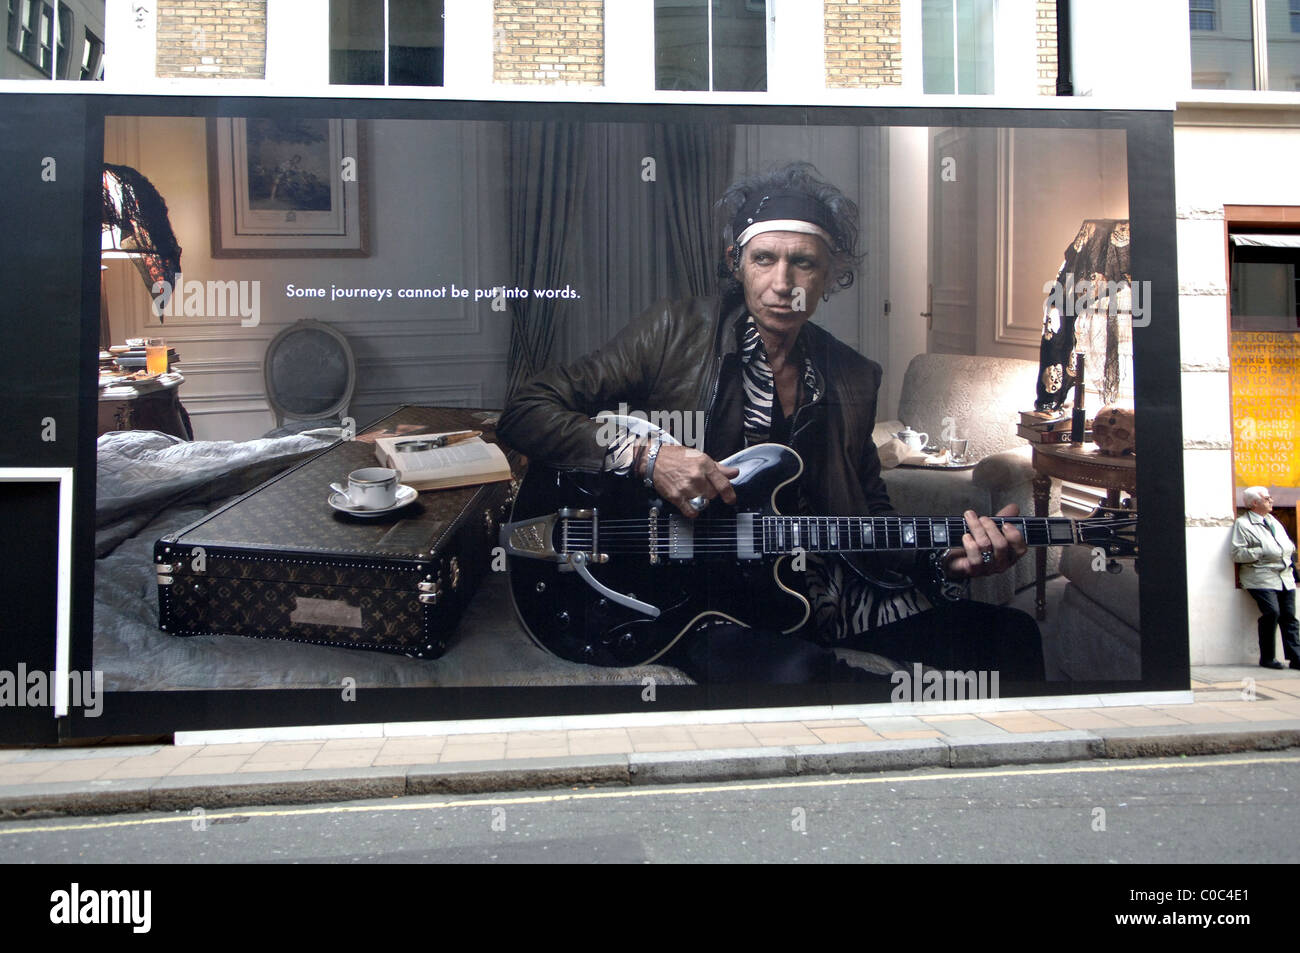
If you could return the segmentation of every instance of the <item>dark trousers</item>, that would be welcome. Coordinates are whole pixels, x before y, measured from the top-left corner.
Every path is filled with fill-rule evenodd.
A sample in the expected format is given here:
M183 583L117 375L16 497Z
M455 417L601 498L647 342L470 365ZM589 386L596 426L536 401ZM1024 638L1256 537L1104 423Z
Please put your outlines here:
M1295 667L1300 668L1300 630L1295 611L1295 590L1248 589L1262 613L1258 621L1258 639L1261 664L1275 660L1275 636L1279 623L1281 623L1284 655Z
M971 601L946 604L845 641L841 647L871 652L894 660L909 671L914 663L949 671L997 671L1002 682L1045 680L1040 631L1032 617L1018 610ZM890 676L869 673L840 661L833 651L800 637L723 622L710 624L685 635L663 659L702 683L735 683L890 682Z

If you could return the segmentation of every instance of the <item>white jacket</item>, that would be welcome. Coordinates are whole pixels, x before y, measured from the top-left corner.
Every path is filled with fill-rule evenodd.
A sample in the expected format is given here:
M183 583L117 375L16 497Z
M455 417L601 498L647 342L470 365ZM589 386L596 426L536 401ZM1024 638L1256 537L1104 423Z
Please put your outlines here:
M1231 543L1233 561L1241 564L1240 580L1245 589L1291 590L1296 588L1292 570L1296 548L1281 524L1272 517L1249 511L1234 521Z

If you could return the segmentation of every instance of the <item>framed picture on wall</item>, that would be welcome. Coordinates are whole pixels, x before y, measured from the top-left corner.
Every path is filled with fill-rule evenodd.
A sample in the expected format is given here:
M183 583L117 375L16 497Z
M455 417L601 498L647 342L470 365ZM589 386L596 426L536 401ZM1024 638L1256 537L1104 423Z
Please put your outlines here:
M211 241L213 258L258 257L368 257L367 203L361 176L360 135L358 120L287 117L257 118L210 118L207 123Z

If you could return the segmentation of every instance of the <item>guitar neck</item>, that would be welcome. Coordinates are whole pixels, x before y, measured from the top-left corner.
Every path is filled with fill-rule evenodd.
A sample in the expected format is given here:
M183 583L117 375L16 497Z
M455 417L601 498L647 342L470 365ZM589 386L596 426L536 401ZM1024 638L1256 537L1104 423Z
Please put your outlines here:
M880 516L860 517L762 516L762 544L764 553L774 555L791 552L795 547L807 552L866 552L939 549L960 545L967 526L961 517ZM1067 545L1082 541L1074 520L1060 517L992 517L999 527L1015 527L1030 546L1048 546Z

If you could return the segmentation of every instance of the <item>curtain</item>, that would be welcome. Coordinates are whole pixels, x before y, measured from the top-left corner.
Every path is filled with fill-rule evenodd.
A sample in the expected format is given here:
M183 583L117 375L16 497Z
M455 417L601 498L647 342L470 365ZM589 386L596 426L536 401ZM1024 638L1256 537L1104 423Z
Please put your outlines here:
M666 124L656 123L651 128L652 154L656 160L656 191L660 204L659 212L669 238L669 290L673 296L717 294L717 268L723 252L712 209L733 178L736 129L730 124L713 125L701 123Z
M570 235L577 223L577 208L587 174L582 124L559 122L521 122L508 124L506 160L507 194L510 220L509 237L514 284L526 289L558 289L572 282L568 249ZM551 362L560 318L567 303L563 298L538 298L531 294L526 298L509 298L511 322L508 394Z

